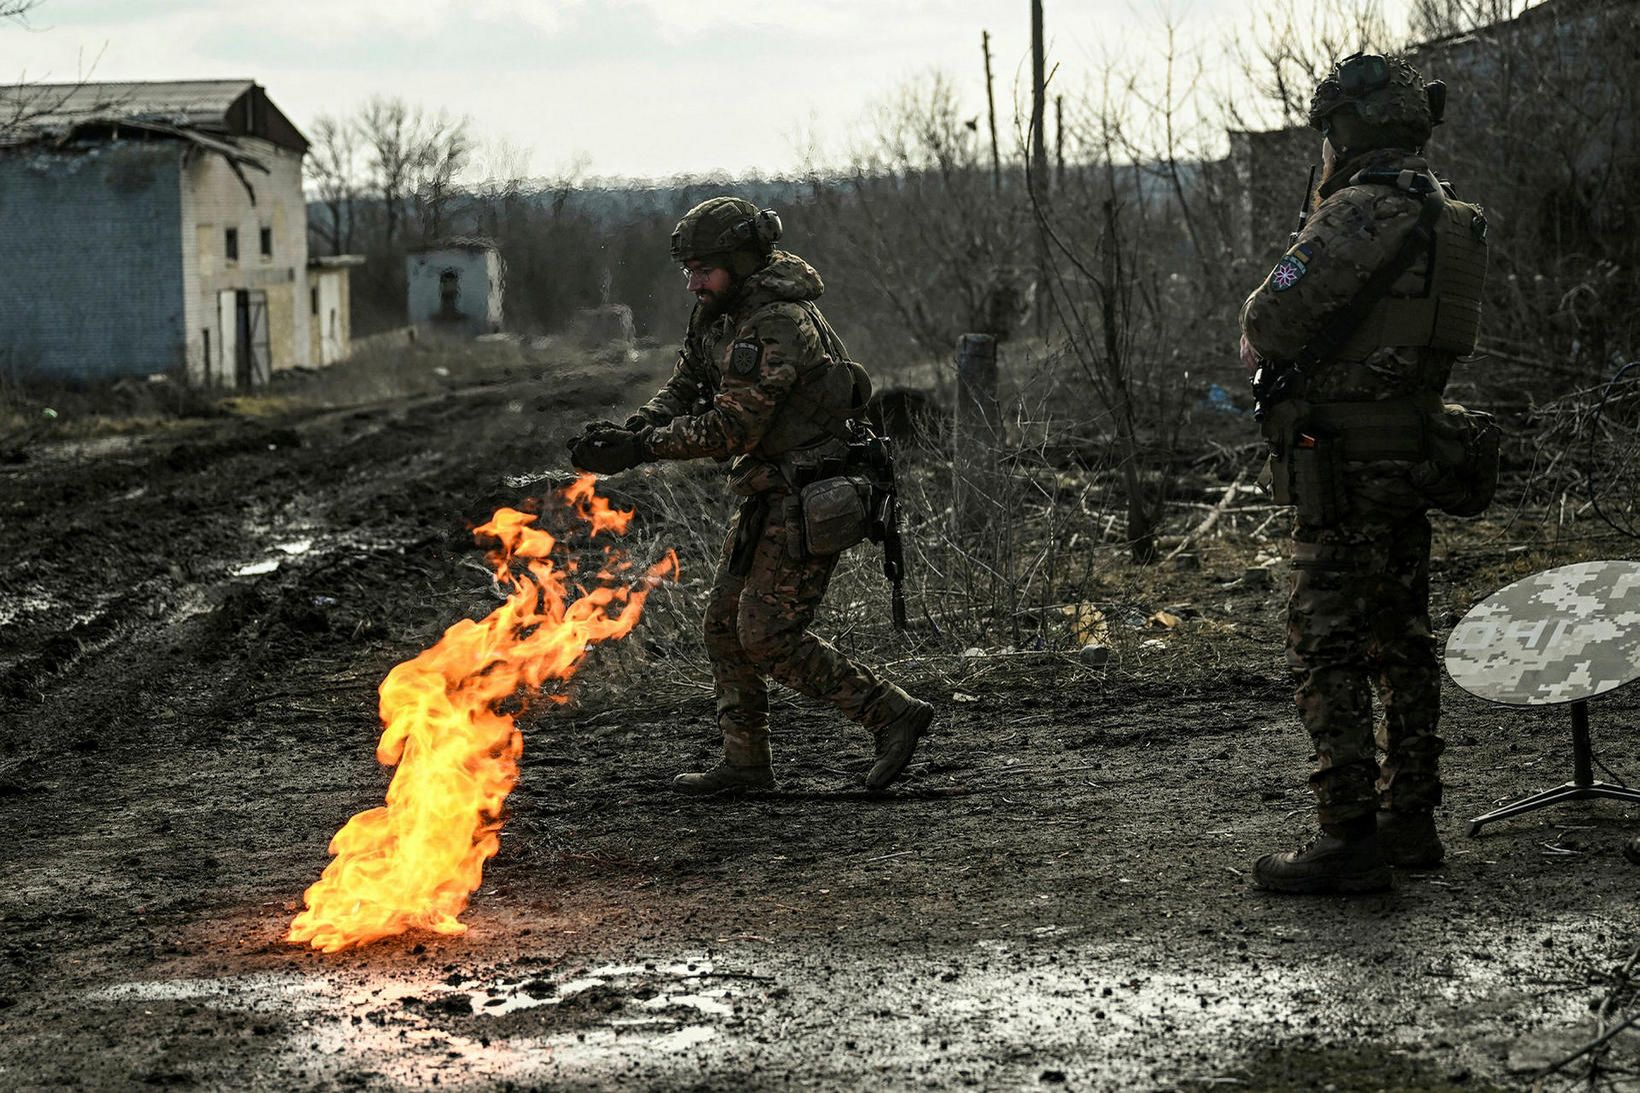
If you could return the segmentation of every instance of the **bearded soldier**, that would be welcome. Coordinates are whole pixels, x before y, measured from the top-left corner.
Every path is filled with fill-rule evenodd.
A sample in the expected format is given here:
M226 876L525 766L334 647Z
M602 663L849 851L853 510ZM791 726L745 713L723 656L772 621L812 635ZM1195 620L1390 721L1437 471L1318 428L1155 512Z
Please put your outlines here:
M1292 591L1288 608L1288 660L1298 674L1297 706L1314 745L1311 785L1317 797L1321 834L1297 851L1265 855L1253 867L1257 885L1286 892L1372 891L1391 884L1391 867L1434 867L1445 853L1433 817L1443 789L1437 768L1440 669L1429 614L1430 507L1472 516L1489 501L1496 471L1496 432L1487 416L1444 404L1441 397L1455 360L1474 349L1485 268L1485 221L1478 207L1457 200L1420 154L1444 107L1445 90L1399 58L1357 54L1339 61L1314 92L1308 122L1323 134L1323 174L1309 218L1277 265L1241 308L1242 360L1254 376L1277 502L1295 505ZM1383 709L1375 739L1372 706L1374 686Z
M837 476L848 455L849 421L861 410L870 385L814 302L824 290L819 274L800 257L774 248L783 228L777 214L735 197L716 197L694 207L679 221L671 239L671 258L682 265L695 305L672 377L623 427L595 424L571 442L572 460L580 468L609 474L655 459L729 458L730 488L743 499L728 534L705 613L704 636L714 675L718 725L724 741L724 761L705 772L680 774L672 785L681 793L698 795L773 787L768 717L768 678L830 704L874 733L876 757L865 784L879 791L901 776L934 710L807 631L839 557L835 543L820 543L809 501Z

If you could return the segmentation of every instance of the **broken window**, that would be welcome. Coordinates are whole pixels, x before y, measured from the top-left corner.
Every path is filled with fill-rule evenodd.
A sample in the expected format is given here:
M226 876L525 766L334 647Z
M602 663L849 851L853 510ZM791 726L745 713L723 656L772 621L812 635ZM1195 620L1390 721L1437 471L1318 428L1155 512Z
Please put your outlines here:
M225 254L227 261L236 262L239 256L238 228L226 228L225 233Z
M273 253L273 236L272 229L268 227L262 227L260 230L259 240L260 244L260 252L263 258L271 258Z

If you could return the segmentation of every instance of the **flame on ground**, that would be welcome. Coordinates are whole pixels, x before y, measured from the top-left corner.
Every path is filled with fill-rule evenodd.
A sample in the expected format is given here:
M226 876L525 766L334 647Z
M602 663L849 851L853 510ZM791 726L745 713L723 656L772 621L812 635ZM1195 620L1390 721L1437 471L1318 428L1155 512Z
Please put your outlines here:
M417 928L451 935L466 932L458 918L481 881L483 864L499 847L503 802L517 780L523 738L514 723L521 702L537 696L543 685L571 677L591 644L623 637L636 625L648 593L660 579L677 576L677 559L671 552L630 585L631 563L609 546L592 588L573 587L574 561L556 565L551 556L558 542L530 513L502 507L474 535L500 543L488 556L498 584L512 588L505 602L482 621L463 620L448 628L435 645L391 670L379 688L383 732L376 753L380 763L397 766L384 806L356 814L328 844L334 859L304 895L305 908L292 922L286 939L330 953ZM615 510L594 492L594 477L586 474L559 494L593 535L625 532L633 513Z

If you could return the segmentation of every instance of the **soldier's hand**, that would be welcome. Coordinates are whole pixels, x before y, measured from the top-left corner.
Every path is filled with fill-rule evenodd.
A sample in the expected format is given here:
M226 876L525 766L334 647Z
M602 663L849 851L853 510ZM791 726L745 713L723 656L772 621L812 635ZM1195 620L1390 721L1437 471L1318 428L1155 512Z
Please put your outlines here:
M1261 357L1251 344L1245 333L1240 337L1239 350L1240 360L1248 376L1251 376L1258 371L1263 362Z
M630 427L620 425L607 418L585 422L576 435L575 439L579 439L595 433L606 431L617 431Z
M649 451L647 432L636 433L617 427L605 427L573 439L570 444L571 463L578 469L601 474L615 474L653 459Z
M636 432L652 425L647 417L641 413L635 413L629 416L622 427L629 431Z

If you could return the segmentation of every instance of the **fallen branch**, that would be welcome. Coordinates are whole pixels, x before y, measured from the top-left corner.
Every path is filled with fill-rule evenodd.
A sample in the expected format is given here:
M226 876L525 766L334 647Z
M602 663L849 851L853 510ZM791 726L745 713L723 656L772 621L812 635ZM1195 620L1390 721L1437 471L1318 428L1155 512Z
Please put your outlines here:
M1162 559L1164 564L1174 559L1214 526L1236 496L1248 476L1249 469L1244 467L1233 482L1224 491L1220 500L1197 527L1183 538L1173 550Z

